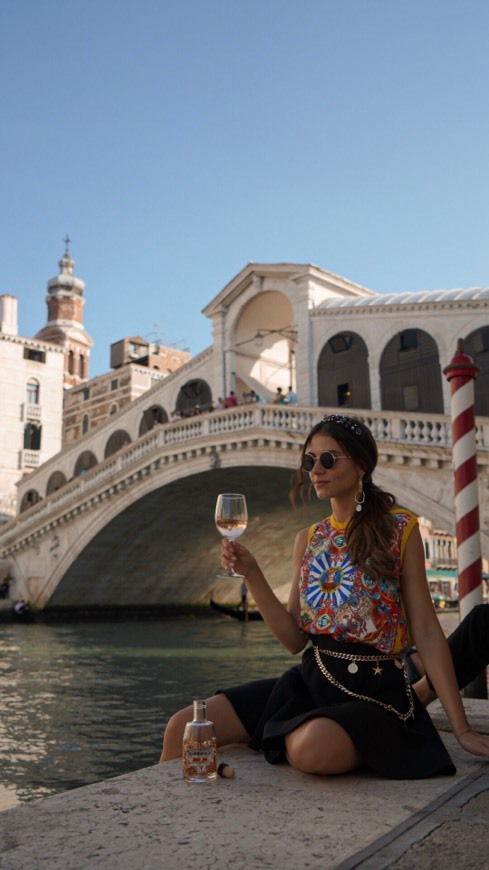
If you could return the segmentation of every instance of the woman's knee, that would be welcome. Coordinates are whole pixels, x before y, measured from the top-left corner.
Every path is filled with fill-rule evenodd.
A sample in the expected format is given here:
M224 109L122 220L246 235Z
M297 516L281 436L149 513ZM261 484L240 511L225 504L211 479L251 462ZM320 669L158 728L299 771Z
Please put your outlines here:
M287 758L292 767L303 772L325 775L333 775L343 773L357 768L362 765L362 760L349 736L342 727L332 720L324 718L311 720L285 737Z
M163 748L160 761L165 761L180 757L182 752L183 736L186 724L193 718L193 707L187 707L178 711L170 717L166 726L163 737Z

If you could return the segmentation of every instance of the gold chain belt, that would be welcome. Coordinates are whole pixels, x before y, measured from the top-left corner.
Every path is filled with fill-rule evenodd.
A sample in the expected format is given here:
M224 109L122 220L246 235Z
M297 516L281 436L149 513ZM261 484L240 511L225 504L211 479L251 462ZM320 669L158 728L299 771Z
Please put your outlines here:
M325 678L333 685L352 697L374 703L395 714L401 721L405 722L414 714L414 701L412 691L404 664L401 657L395 654L361 655L342 653L330 650L320 650L318 646L313 644L315 659L319 669ZM382 673L379 662L386 659L394 661L396 667L402 668L406 689L407 696L409 700L409 710L403 714L394 707L379 700L362 694L356 693L347 688L334 678L328 670L321 659L321 655L350 661L348 668L349 673L355 673L359 670L356 662L375 662L376 666L373 671L376 676Z

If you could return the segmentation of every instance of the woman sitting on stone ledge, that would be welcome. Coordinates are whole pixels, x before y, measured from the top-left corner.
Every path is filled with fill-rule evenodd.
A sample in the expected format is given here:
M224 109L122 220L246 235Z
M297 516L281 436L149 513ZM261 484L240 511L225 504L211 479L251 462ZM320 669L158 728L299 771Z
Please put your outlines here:
M455 767L423 704L412 690L404 663L411 634L422 661L429 663L430 681L442 704L459 743L474 755L489 756L489 737L473 732L466 718L448 645L431 602L425 571L423 546L416 517L371 480L377 461L377 446L368 428L358 420L335 414L327 416L311 430L304 445L295 488L299 493L309 482L320 500L331 500L332 515L297 534L293 558L293 579L287 609L282 605L266 580L253 554L241 544L223 539L221 560L224 567L234 566L243 576L266 623L285 648L293 654L304 650L301 662L278 679L262 680L223 690L207 701L207 715L215 723L218 745L245 741L252 749L261 750L270 764L285 761L298 770L325 775L343 773L367 766L381 776L403 780L455 773ZM162 762L180 756L185 723L191 718L191 707L172 715L165 731Z

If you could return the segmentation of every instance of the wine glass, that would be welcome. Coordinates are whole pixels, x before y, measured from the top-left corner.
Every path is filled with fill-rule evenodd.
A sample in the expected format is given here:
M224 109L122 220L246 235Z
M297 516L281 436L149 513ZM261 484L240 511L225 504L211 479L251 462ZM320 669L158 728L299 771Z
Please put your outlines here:
M248 518L246 500L244 495L235 493L222 493L218 495L215 512L215 520L216 526L221 535L226 537L233 542L246 530ZM221 579L243 579L244 575L238 574L231 568L227 572L223 571L215 576Z

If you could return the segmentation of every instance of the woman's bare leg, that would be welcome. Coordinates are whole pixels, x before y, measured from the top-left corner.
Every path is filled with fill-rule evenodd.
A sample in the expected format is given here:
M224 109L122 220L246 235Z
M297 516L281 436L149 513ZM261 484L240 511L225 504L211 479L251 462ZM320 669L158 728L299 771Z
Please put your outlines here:
M224 694L218 694L206 700L206 711L208 719L214 723L218 747L232 743L248 743L249 736L231 704ZM160 758L160 763L181 757L183 736L186 723L193 719L193 705L176 712L170 719L164 732L163 749Z
M325 775L341 774L361 767L363 762L351 739L344 729L333 720L325 718L315 718L306 722L285 737L287 760L291 766L303 772Z

